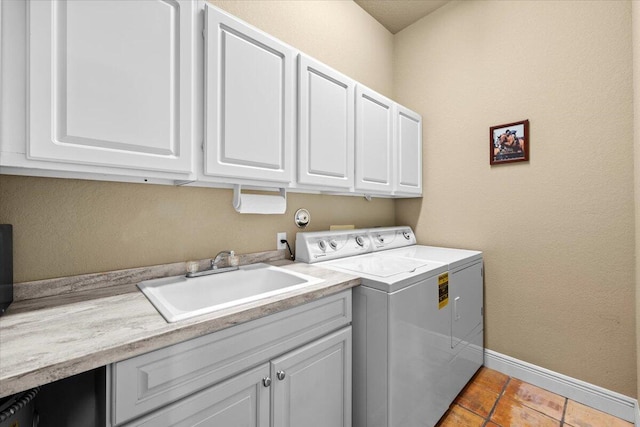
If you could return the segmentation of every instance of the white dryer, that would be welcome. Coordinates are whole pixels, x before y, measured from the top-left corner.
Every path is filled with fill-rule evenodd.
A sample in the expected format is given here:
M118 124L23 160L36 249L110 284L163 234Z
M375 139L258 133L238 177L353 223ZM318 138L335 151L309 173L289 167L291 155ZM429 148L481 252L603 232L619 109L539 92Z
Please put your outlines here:
M483 263L482 252L469 250L447 248L419 245L418 244L379 252L380 256L401 257L419 260L442 262L448 265L448 305L450 306L451 322L450 342L451 352L448 369L450 373L445 392L448 400L454 399L484 362L484 346ZM412 231L407 227L392 227L384 229L370 229L374 243L380 235L385 241Z
M296 261L315 263L319 266L355 274L362 278L362 286L353 289L353 427L406 427L433 426L444 413L459 391L482 364L482 350L472 363L459 367L457 360L465 344L453 344L452 323L452 305L448 290L450 285L450 263L418 257L415 252L401 252L416 247L415 236L409 227L394 228L298 233L296 241ZM474 260L482 263L481 253L476 252ZM481 332L482 324L480 320L480 329L473 327L474 333Z

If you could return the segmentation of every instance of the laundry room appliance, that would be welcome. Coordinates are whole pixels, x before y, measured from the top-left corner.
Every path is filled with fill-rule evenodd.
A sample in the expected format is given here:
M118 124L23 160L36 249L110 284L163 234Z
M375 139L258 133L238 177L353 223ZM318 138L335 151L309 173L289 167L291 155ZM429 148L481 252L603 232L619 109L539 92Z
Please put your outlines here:
M459 261L448 263L453 255L440 261L417 256L415 252L402 252L419 246L409 226L371 229L298 233L296 241L296 260L357 275L362 278L362 285L353 289L353 427L404 427L433 426L445 412L454 398L483 363L482 332L482 281L474 280L475 291L466 293L456 300L452 293L450 266L459 274L461 266L478 264L482 270L482 256L480 252L466 251L458 253ZM467 279L466 274L455 276L456 280ZM458 326L458 322L466 323L464 327ZM451 309L456 303L459 310Z
M448 290L451 315L451 334L450 338L451 356L449 363L449 380L443 392L447 400L452 401L484 362L484 328L483 283L484 269L482 252L477 251L419 245L411 245L396 249L386 250L374 244L374 250L380 250L380 256L403 257L414 259L441 262L448 265ZM413 233L409 227L393 227L369 230L374 242L382 240L387 241L405 233Z

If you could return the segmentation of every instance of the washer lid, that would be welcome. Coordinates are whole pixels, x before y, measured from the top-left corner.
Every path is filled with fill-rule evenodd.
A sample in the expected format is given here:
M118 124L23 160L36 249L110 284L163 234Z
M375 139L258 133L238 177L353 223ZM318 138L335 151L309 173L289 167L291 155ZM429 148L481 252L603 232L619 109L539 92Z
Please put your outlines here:
M347 258L331 262L331 265L342 269L352 271L356 273L364 273L370 276L385 278L400 274L414 272L417 268L429 265L429 262L422 260L388 256L382 259L374 254L370 254L351 258Z
M429 260L444 263L449 265L449 270L454 270L460 267L483 259L483 253L479 251L437 247L420 245L411 246L379 252L380 256L404 257L429 261Z

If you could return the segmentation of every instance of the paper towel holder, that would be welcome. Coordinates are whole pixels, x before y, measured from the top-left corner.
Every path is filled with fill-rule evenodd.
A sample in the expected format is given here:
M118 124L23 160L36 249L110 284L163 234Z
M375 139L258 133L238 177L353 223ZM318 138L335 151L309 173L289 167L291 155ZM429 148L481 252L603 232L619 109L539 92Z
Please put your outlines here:
M240 213L284 213L284 209L286 209L286 200L287 200L285 188L278 188L279 194L277 195L250 195L244 194L245 197L258 197L263 199L272 198L281 198L284 202L284 207L282 212L243 212L241 207L243 194L242 193L242 185L236 183L233 187L233 203L234 209Z

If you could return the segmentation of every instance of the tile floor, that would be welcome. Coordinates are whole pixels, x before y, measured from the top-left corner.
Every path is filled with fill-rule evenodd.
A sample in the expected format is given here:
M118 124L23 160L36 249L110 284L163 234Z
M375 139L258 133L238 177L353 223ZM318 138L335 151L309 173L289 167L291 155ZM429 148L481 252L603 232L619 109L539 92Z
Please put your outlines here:
M490 369L483 367L457 397L436 427L587 427L632 427L633 424L573 401L561 396Z

